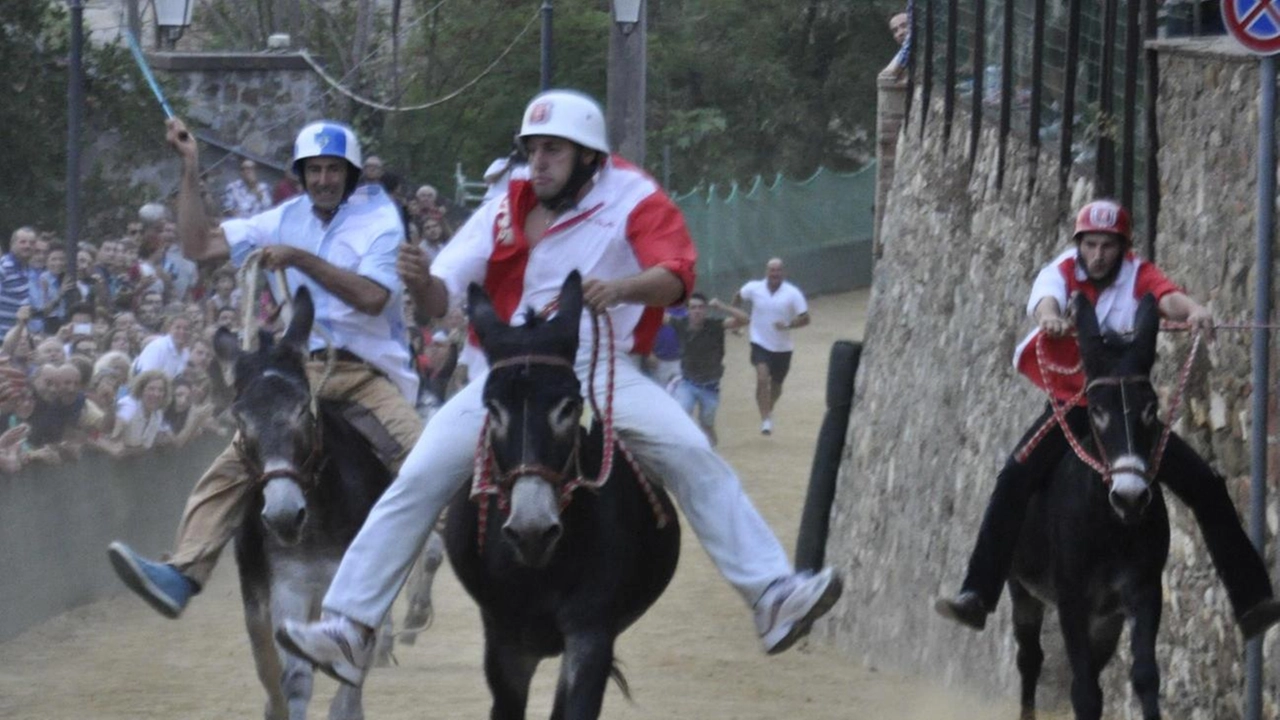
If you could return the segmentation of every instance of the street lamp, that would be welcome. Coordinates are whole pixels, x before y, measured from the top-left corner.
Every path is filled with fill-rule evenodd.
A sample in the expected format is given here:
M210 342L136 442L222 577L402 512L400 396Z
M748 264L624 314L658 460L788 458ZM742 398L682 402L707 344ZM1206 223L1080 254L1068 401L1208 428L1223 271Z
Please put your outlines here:
M169 50L173 49L185 30L191 23L193 0L155 0L156 22L160 32Z
M614 20L619 26L619 30L625 35L629 35L639 21L642 4L642 0L613 0L614 14Z

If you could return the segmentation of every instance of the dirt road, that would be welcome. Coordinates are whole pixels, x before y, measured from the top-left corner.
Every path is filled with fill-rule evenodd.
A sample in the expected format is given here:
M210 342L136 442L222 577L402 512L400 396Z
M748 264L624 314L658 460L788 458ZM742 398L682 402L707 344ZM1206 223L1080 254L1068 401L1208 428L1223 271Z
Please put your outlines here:
M630 706L614 688L606 695L605 718L905 720L988 720L1017 715L1013 703L992 704L913 678L856 664L822 647L805 645L773 659L760 652L749 612L718 575L688 531L680 567L670 588L652 611L620 639L619 652L636 701ZM260 717L264 696L254 674L242 620L234 564L228 555L215 578L179 622L163 619L135 598L123 595L60 616L0 646L0 718L19 720L217 720ZM798 347L771 438L760 436L746 338L730 338L719 425L722 453L740 471L748 491L788 548L793 546L818 429L822 418L828 353L833 340L861 338L868 292L862 291L815 299L812 325L795 333ZM443 571L437 584L435 625L413 646L397 648L398 666L374 671L366 685L366 713L371 719L487 718L488 698L481 671L481 643L478 614L449 571ZM548 716L557 666L547 662L536 679L530 717ZM311 715L323 718L334 684L321 676Z

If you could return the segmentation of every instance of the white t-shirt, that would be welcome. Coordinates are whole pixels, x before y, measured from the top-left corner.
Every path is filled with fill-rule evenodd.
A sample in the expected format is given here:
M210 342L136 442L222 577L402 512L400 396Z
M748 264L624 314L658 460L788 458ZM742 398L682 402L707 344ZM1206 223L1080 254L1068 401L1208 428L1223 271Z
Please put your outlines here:
M133 365L135 375L152 370L159 370L172 380L184 371L189 357L189 349L177 350L171 335L165 335L154 339L143 348Z
M792 352L794 347L789 330L780 330L775 326L776 322L789 323L797 317L808 312L807 302L801 291L794 285L784 280L776 291L770 292L765 279L746 282L739 291L740 298L752 304L750 319L750 341L771 352Z

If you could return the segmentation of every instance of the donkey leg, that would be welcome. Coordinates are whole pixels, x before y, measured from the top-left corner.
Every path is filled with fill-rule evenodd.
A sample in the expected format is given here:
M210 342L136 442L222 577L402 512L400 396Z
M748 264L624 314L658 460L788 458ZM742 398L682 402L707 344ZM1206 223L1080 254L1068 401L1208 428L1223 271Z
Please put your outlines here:
M576 633L567 637L551 720L596 720L600 715L606 686L613 667L613 637L603 630L587 633Z
M1021 679L1021 720L1034 720L1036 716L1036 691L1044 659L1044 655L1040 640L1045 608L1044 603L1033 596L1015 579L1008 583L1012 604L1012 613L1015 637L1018 648L1016 660Z
M273 629L269 603L262 594L248 588L252 581L242 578L245 619L253 657L259 680L268 695L264 713L265 720L286 720L287 714L286 703L281 684L282 668L273 637Z
M1161 579L1157 577L1139 591L1131 601L1130 615L1132 619L1131 632L1131 650L1133 657L1133 665L1131 669L1131 684L1142 706L1144 720L1155 720L1160 717L1159 704L1160 673L1155 651L1157 635L1162 616L1162 596Z
M1101 668L1095 664L1089 624L1089 613L1082 588L1066 587L1059 581L1060 594L1059 609L1060 625L1072 674L1071 697L1076 720L1101 720L1103 701L1099 678Z
M520 647L517 638L501 636L489 629L486 621L485 675L493 698L493 704L490 716L491 720L524 720L528 698L529 687L540 658Z
M286 618L303 622L311 619L313 608L318 605L318 590L305 581L306 573L304 568L291 567L292 563L282 562L279 567L272 567L277 580L272 584L272 604L271 611L273 628L279 629ZM313 692L313 668L310 663L285 650L275 641L275 649L281 665L280 685L287 703L289 720L305 720L308 706Z
M398 636L404 645L413 645L416 641L417 633L429 627L433 618L432 587L437 572L443 563L445 554L444 540L438 531L432 531L412 571L407 585L409 606L404 619L404 628Z
M345 683L338 683L338 689L330 704L328 720L364 720L362 702L362 687L353 686Z

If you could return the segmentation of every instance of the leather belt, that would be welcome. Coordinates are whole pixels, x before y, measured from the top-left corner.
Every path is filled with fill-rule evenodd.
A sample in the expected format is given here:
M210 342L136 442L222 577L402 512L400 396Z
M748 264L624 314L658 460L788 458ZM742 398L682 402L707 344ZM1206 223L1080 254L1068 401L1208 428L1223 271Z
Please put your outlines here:
M335 361L368 364L366 360L346 349L338 349L334 354ZM328 357L328 350L321 349L310 352L310 359L318 361L325 361Z

